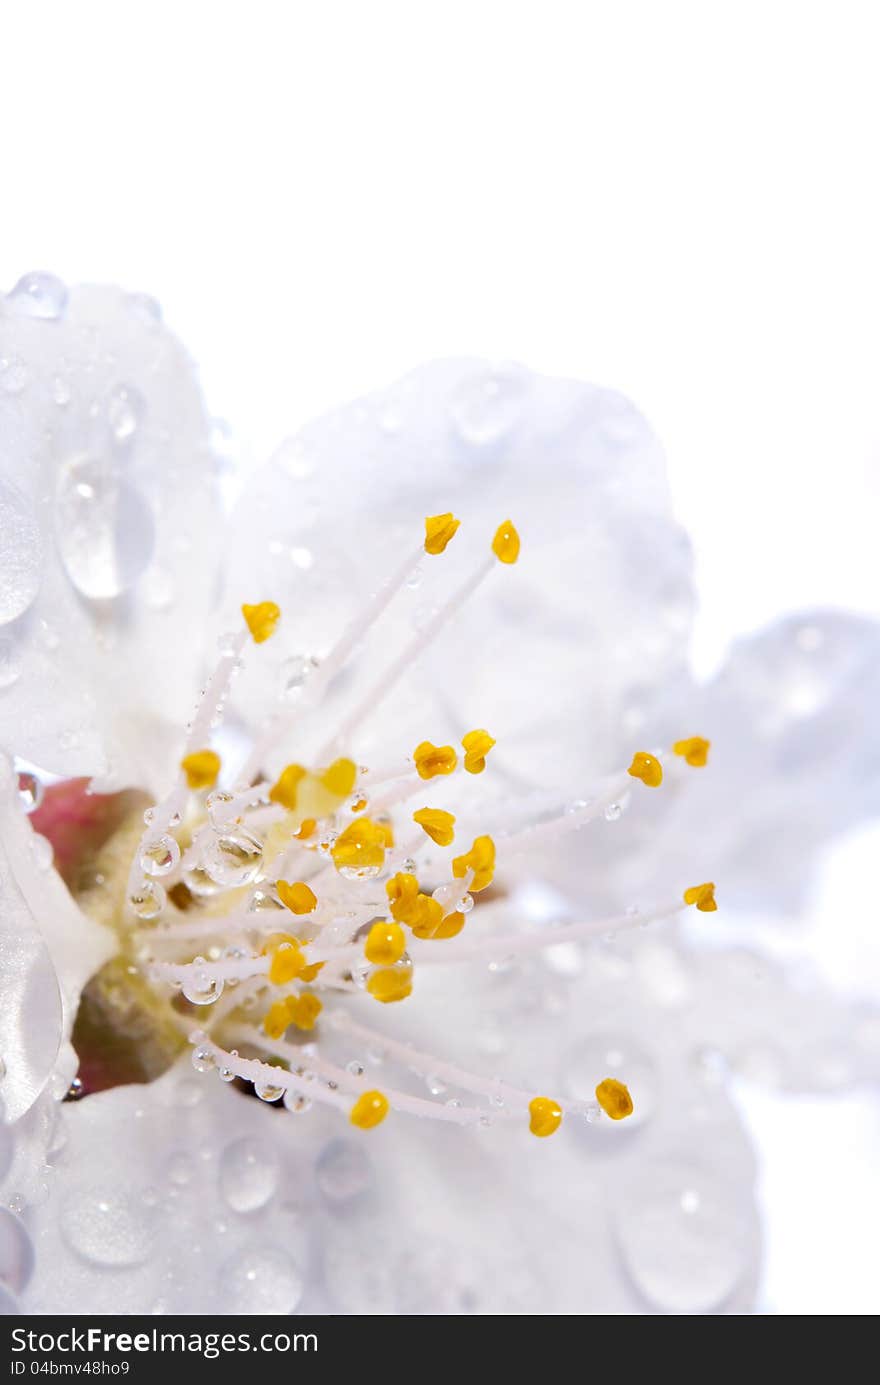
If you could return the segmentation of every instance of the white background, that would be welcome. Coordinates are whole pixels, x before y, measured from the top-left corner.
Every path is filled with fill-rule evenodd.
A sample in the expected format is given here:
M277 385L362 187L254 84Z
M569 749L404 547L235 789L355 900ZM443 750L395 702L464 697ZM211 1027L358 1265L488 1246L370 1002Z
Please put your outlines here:
M830 602L876 612L880 429L877 372L880 331L877 10L871 3L530 3L445 0L428 3L81 3L7 5L0 21L0 287L32 268L153 292L200 364L210 408L228 419L255 459L306 418L438 354L477 353L607 383L632 395L666 444L680 516L695 535L703 605L697 657L708 670L732 635L793 606ZM868 1161L880 1118L866 1103L780 1108L752 1100L772 1215L765 1305L772 1311L867 1311L878 1306L869 1268L879 1214ZM838 882L874 847L853 843ZM839 1169L838 1202L829 1208L829 1170Z

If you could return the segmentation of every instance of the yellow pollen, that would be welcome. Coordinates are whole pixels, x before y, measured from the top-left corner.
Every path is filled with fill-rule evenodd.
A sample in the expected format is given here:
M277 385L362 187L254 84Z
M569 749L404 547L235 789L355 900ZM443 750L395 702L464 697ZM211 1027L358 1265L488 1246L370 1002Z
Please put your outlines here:
M290 883L279 879L276 883L277 893L282 903L295 915L303 915L313 912L317 905L317 897L309 886L303 882Z
M212 788L216 783L221 767L220 757L213 750L204 750L190 753L181 760L180 765L185 774L188 786L192 790L199 790Z
M531 1133L540 1138L549 1137L557 1131L562 1121L563 1113L559 1105L552 1099L538 1096L529 1103L530 1122L529 1127Z
M321 1000L315 995L311 993L305 993L294 998L294 1003L292 1007L292 1019L295 1026L302 1031L309 1031L313 1029L317 1019L323 1008Z
M338 837L331 850L331 855L337 870L375 870L384 864L386 846L388 840L386 827L365 816L352 822Z
M711 742L701 737L692 737L675 742L673 746L674 753L684 758L687 764L693 767L702 767L706 765Z
M488 834L475 839L469 852L453 859L452 864L453 876L458 879L463 878L469 869L475 873L470 888L471 892L479 892L491 884L494 874L496 850L493 839Z
M486 757L496 743L495 739L484 729L475 729L464 736L461 743L465 751L464 768L467 772L474 774L484 772L486 765Z
M252 605L245 604L241 608L242 614L255 643L261 644L271 637L281 616L280 608L274 602L267 601Z
M515 564L520 554L520 537L511 520L507 519L498 527L492 542L492 550L499 561L505 564Z
M457 936L465 926L466 916L459 912L454 912L441 918L439 925L429 936L435 940L442 940ZM417 930L413 925L413 933L417 936L422 936ZM432 905L437 903L431 900Z
M274 935L267 946L271 959L268 975L271 983L277 985L283 985L300 976L306 965L306 960L297 939L284 935Z
M310 818L304 819L298 831L293 833L294 838L301 840L305 840L312 836L315 832L317 824L315 819Z
M340 797L344 797L352 792L357 776L357 767L351 759L343 757L335 761L328 767L320 773L320 782L329 792Z
M269 791L269 799L290 811L295 811L300 783L307 775L306 769L298 764L290 764L282 772L276 782Z
M352 812L362 812L368 805L368 801L365 797L361 797L352 804Z
M411 873L399 872L386 883L386 891L389 901L389 907L393 918L399 922L409 922L409 916L413 910L419 897L419 884L417 878Z
M325 965L324 961L311 964L303 968L299 975L299 981L310 983L314 981L322 969Z
M598 1084L595 1090L596 1098L602 1110L613 1120L621 1120L631 1115L633 1111L633 1103L629 1092L626 1086L618 1080L611 1078L606 1078Z
M267 1012L263 1021L264 1032L272 1039L280 1039L294 1020L289 1002L295 997L288 998L274 1003Z
M443 553L448 544L454 536L460 525L460 521L450 512L425 518L425 540L424 547L427 554L435 556Z
M437 845L444 847L450 845L454 838L454 829L455 817L447 811L425 807L413 813L413 819Z
M367 936L364 950L366 959L376 965L391 966L402 957L406 948L406 937L403 929L399 924L385 921L373 924Z
M360 1094L350 1113L350 1122L359 1129L368 1130L376 1127L385 1119L389 1110L389 1103L384 1094L377 1090L371 1090Z
M428 780L440 775L447 775L452 773L457 765L457 753L452 746L437 747L429 741L423 741L418 745L413 753L413 758L419 776L424 780Z
M718 908L715 898L715 887L714 883L709 882L686 889L683 896L686 905L695 905L698 910L704 912L714 912Z
M637 752L634 756L628 771L629 775L640 780L648 787L657 787L662 783L663 775L662 766L657 758L646 752Z
M372 973L367 982L367 990L375 999L384 1004L399 1002L407 998L412 992L412 980L411 969L390 967Z
M423 893L419 893L414 903L407 911L406 920L415 936L421 939L431 939L437 936L444 922L442 905L430 896Z

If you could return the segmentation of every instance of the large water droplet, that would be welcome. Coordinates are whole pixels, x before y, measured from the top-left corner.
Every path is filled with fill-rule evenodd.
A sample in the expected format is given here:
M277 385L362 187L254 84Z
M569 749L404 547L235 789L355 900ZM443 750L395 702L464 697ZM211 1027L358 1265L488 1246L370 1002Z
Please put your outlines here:
M146 410L146 404L140 393L129 385L120 385L113 390L107 403L107 418L112 436L117 443L123 445L128 444L133 440Z
M219 1271L217 1285L219 1301L227 1312L252 1315L267 1314L291 1314L302 1298L304 1284L302 1274L298 1266L286 1252L275 1246L262 1244L239 1252L224 1264Z
M656 1107L659 1089L659 1075L654 1059L643 1045L630 1035L602 1030L575 1043L564 1057L560 1076L565 1096L574 1101L595 1102L595 1088L605 1078L612 1077L626 1084L633 1101L633 1113L621 1124L603 1121L598 1124L606 1133L619 1134L622 1129L632 1131L651 1117Z
M55 506L56 541L69 578L82 594L92 599L111 599L130 589L148 566L154 549L155 531L150 507L138 491L117 476L104 464L91 457L80 457L68 463L61 471L56 489Z
M525 373L511 367L478 373L463 381L456 390L451 407L452 416L456 427L463 440L472 445L485 447L498 442L511 431L518 419L523 406L525 391Z
M31 272L21 278L7 296L7 303L20 315L44 319L57 319L64 313L68 298L68 292L64 282L50 273L42 272Z
M30 501L13 485L0 478L0 533L3 537L0 546L0 626L14 620L30 607L40 589L43 567L43 546L35 511Z
M9 1290L18 1293L25 1287L32 1275L35 1257L33 1244L23 1223L8 1209L0 1207L0 1280Z
M221 1194L230 1208L239 1213L249 1213L263 1207L274 1194L277 1187L279 1169L277 1156L272 1148L253 1139L243 1138L230 1143L223 1151L220 1161L219 1174Z
M747 1198L713 1172L691 1163L643 1163L637 1178L627 1183L626 1194L617 1201L616 1230L623 1257L636 1286L652 1305L672 1313L705 1313L718 1309L735 1289L746 1266L749 1217Z
M262 848L259 842L243 830L235 834L216 835L204 851L203 866L212 879L222 886L235 887L249 883L256 878L262 862Z
M70 1249L87 1261L101 1266L126 1267L140 1264L149 1258L153 1242L152 1227L139 1208L137 1198L128 1192L85 1190L72 1195L62 1209L60 1221L61 1232Z
M329 1142L321 1151L316 1162L316 1177L319 1188L329 1202L338 1203L350 1201L365 1191L370 1184L372 1172L369 1156L360 1144L347 1140L338 1138Z

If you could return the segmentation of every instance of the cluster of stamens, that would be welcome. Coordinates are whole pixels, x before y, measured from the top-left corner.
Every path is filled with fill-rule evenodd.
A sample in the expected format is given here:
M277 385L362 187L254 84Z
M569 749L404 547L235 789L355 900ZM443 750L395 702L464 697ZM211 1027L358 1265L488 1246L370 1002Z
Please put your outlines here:
M273 779L259 771L275 737L291 730L286 721L256 742L238 775L217 788L224 766L210 743L215 719L247 644L262 645L276 631L282 613L272 601L242 606L242 629L227 641L192 722L176 785L164 800L149 810L127 885L127 925L137 959L167 1003L170 1018L192 1044L195 1069L250 1083L259 1097L301 1113L317 1102L337 1108L363 1130L379 1125L390 1109L463 1125L487 1123L487 1101L494 1119L527 1120L531 1133L544 1138L558 1130L564 1115L557 1101L462 1069L365 1025L347 998L363 994L384 1005L406 1002L422 965L523 955L562 942L586 940L667 917L690 904L703 912L716 909L713 884L697 885L663 907L531 932L480 935L474 902L514 853L529 849L543 838L611 814L634 781L657 789L665 776L658 753L641 751L588 800L516 832L459 839L455 814L430 802L433 781L485 773L496 741L484 727L466 730L455 745L422 741L392 770L359 765L344 751L379 696L374 689L309 766L291 762ZM424 541L374 597L313 674L313 705L425 554L439 558L460 526L451 513L427 518ZM321 1030L331 1030L470 1099L428 1100L388 1086L372 1089L357 1059L342 1067L321 1052ZM493 538L490 554L437 613L434 629L444 624L496 566L516 563L521 543L512 522L504 521ZM634 1108L624 1081L596 1073L595 1101L578 1106L587 1119L624 1119ZM682 763L704 766L710 743L694 736L671 747ZM415 651L407 649L382 677L385 694ZM426 853L436 884L424 885Z

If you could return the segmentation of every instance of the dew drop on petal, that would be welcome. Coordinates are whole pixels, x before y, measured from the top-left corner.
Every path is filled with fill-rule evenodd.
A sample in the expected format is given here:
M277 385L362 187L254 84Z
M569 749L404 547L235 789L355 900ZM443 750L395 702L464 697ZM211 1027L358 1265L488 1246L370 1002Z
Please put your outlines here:
M56 276L49 273L36 271L26 274L17 283L7 296L7 302L19 315L49 320L61 317L64 312L68 298L68 290L64 283Z
M60 471L55 494L55 529L57 545L68 577L82 595L95 600L112 599L131 589L149 565L155 545L155 528L151 509L139 491L118 477L112 469L91 457L83 456L68 462Z
M256 1211L266 1205L274 1194L278 1185L279 1167L277 1155L271 1147L264 1142L242 1137L228 1144L222 1152L219 1164L220 1191L225 1202L234 1212L245 1213Z
M127 385L119 385L112 392L108 401L106 413L111 433L115 441L120 444L127 444L134 438L146 410L145 401L137 390Z
M616 1233L624 1261L637 1288L652 1305L668 1312L690 1314L711 1312L720 1308L736 1287L746 1267L749 1210L742 1195L714 1171L688 1162L641 1163L637 1177L628 1183L626 1196L619 1199L616 1210Z
M62 1208L60 1219L61 1233L69 1248L85 1260L96 1265L120 1268L138 1265L147 1260L151 1252L153 1239L151 1224L138 1206L138 1200L127 1191L108 1191L89 1189L73 1193Z
M369 1156L361 1144L337 1137L324 1146L317 1158L315 1168L318 1187L329 1203L340 1203L350 1201L364 1192L371 1182L372 1170Z
M0 625L6 624L22 615L32 604L41 586L44 559L42 539L33 505L18 488L0 478L0 532L2 539L0 546ZM3 661L0 655L0 686L9 685L3 681Z
M286 1251L271 1244L260 1244L240 1250L219 1269L217 1281L218 1301L228 1313L254 1315L292 1313L302 1299L304 1280L299 1267Z

